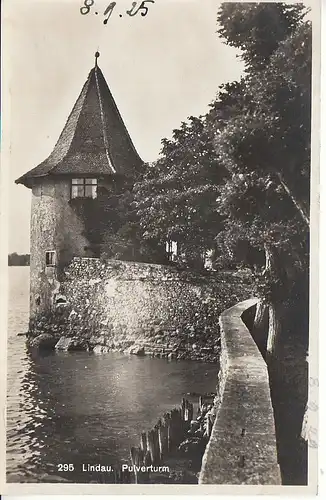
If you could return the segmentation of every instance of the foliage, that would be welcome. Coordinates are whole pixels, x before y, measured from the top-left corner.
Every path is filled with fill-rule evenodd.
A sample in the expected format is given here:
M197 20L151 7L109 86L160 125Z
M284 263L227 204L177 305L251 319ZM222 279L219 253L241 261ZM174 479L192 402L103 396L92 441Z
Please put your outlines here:
M132 190L133 184L130 180L124 179L112 178L110 186L99 186L97 199L76 198L69 201L84 222L84 235L90 243L89 250L96 256L101 256L102 258L155 262L163 259L161 250L157 242L150 239L145 241L141 236L139 220L133 205L134 196Z
M218 12L218 21L219 27L218 32L227 44L241 50L241 57L245 63L246 71L256 71L264 68L269 62L272 55L278 47L279 43L283 41L295 31L298 25L305 15L306 9L302 4L290 5L283 3L239 3L225 3Z
M268 65L266 53L260 50L263 30L259 27L251 32L247 47L243 45L243 58L246 63L247 75L242 79L245 107L232 117L221 132L218 124L212 124L215 129L215 144L219 160L227 169L230 174L221 191L220 208L225 217L224 229L217 237L218 242L223 240L234 246L240 238L248 241L251 246L262 249L268 244L279 257L280 265L260 276L258 289L265 300L281 300L280 287L284 289L283 297L290 294L298 275L307 273L309 262L308 208L309 204L311 94L311 24L302 20L302 6L298 10L278 5L260 4L262 9L276 8L278 13L283 12L289 30L285 30L286 37L279 37L274 51L268 54ZM259 9L250 5L225 4L220 11L219 20L223 21L230 9L239 16L244 15L245 23L256 22ZM239 44L239 40L233 38L233 28L228 24L222 30L230 43ZM290 25L288 17L290 11L293 17ZM253 46L256 56L252 57ZM265 65L258 63L264 60Z
M163 139L160 158L149 166L135 188L135 206L144 238L154 238L162 242L168 238L178 241L190 255L202 254L205 249L214 249L217 268L224 264L232 268L232 262L243 263L258 271L257 289L266 300L274 300L278 289L283 285L283 297L290 296L298 283L305 283L309 262L309 232L308 223L310 160L311 83L311 24L305 20L306 10L302 4L242 3L223 3L218 13L218 32L227 44L236 48L245 64L245 71L240 81L228 83L221 86L206 115L198 118L191 117L172 133L172 139ZM262 273L267 245L274 255L273 266Z
M156 239L163 242L168 238L178 242L183 249L187 251L188 259L193 260L195 255L212 246L216 234L221 226L221 219L217 210L217 200L219 193L219 186L226 174L225 169L219 165L213 142L212 132L206 127L206 120L202 117L190 117L187 122L183 122L180 128L174 130L171 139L163 139L161 154L157 162L149 165L142 181L135 186L135 206L140 219L144 237Z
M260 178L265 178L267 183L273 182L279 185L279 176L291 184L289 188L307 204L309 197L310 131L310 113L311 91L310 87L311 69L311 26L304 22L289 39L280 44L275 54L271 57L270 65L263 70L247 78L244 89L251 103L243 111L229 121L222 134L216 134L216 147L220 155L220 159L232 174L254 172Z

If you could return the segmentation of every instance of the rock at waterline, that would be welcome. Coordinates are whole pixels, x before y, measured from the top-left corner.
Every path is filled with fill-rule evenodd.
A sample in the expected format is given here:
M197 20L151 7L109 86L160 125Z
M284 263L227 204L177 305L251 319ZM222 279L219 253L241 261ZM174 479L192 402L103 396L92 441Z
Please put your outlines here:
M56 344L55 347L56 350L63 351L85 350L88 350L88 346L89 347L87 342L81 339L79 339L75 337L66 337L62 336Z
M93 349L93 353L98 354L107 353L109 349L107 348L109 347L101 345L97 344L99 345L95 345Z
M73 339L62 336L56 344L55 347L56 350L60 350L67 351L71 343L72 340Z
M138 355L140 356L145 355L145 348L142 346L136 345L131 347L125 351L123 351L127 354L131 354Z
M57 342L57 340L53 335L46 333L44 333L39 335L29 342L29 346L40 349L53 349Z

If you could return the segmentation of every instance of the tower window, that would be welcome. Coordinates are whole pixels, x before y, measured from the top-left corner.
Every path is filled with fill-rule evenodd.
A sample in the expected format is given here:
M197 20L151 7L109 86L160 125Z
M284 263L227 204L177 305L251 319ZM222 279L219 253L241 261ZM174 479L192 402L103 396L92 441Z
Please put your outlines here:
M51 267L55 266L56 262L56 252L54 251L46 251L46 266Z
M91 198L95 199L97 196L97 178L76 178L72 179L71 190L71 198Z

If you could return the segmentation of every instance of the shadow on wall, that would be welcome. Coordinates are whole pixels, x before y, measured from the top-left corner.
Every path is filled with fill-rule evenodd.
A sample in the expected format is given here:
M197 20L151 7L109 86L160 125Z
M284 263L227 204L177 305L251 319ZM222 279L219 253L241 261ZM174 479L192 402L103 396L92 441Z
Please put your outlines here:
M291 329L287 329L287 335L280 356L268 360L268 367L272 401L274 413L277 443L278 462L280 466L283 485L307 485L308 457L307 443L301 436L301 432L305 409L308 397L308 364L306 360L307 347L300 336L289 333ZM266 350L268 330L268 316L265 309L265 317L261 318L259 331L254 329L255 307L247 310L243 313L242 318L253 337L262 355L266 360Z

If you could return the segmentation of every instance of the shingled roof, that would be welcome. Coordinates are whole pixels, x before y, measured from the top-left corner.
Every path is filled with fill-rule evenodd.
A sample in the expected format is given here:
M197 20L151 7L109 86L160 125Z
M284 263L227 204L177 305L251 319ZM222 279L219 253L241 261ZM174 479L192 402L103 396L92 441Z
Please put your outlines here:
M137 153L103 75L97 64L97 53L95 66L90 72L88 77L59 138L50 156L39 165L25 174L15 181L30 187L32 179L48 176L61 176L66 174L83 176L88 175L92 176L122 174L132 176L134 170L138 168L142 161Z

